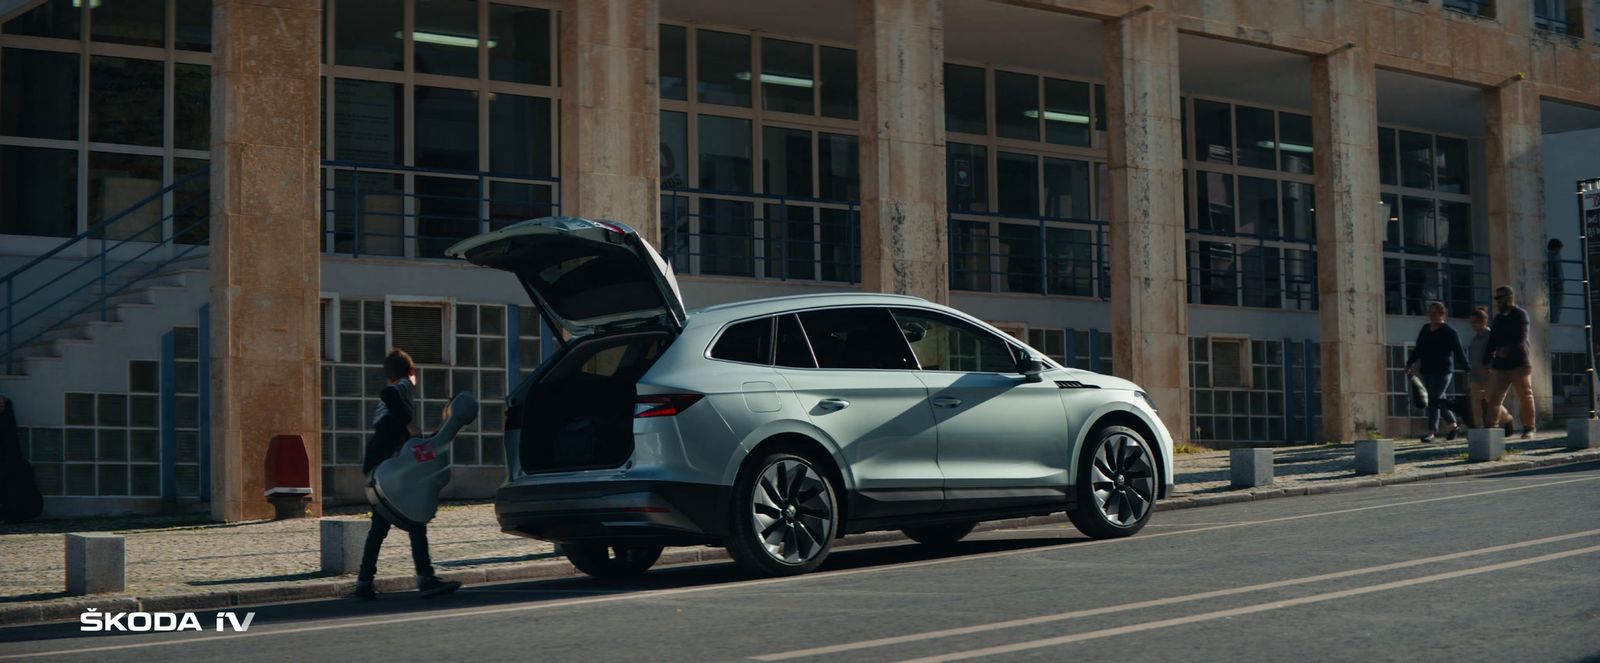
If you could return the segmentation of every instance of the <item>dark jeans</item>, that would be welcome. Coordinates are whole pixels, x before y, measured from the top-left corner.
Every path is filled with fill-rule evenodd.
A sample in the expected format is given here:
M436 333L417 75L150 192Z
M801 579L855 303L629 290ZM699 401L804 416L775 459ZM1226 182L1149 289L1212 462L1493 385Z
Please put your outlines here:
M358 581L372 581L376 573L376 565L381 546L393 525L376 511L372 513L371 526L365 544L363 554L358 573ZM410 543L416 574L420 578L432 577L434 573L429 552L426 530L425 527L409 533Z
M1447 391L1453 376L1449 373L1421 373L1420 377L1428 396L1428 404L1426 410L1429 434L1437 432L1440 419L1441 412L1446 416L1452 425L1459 425L1455 412L1444 403L1444 395Z

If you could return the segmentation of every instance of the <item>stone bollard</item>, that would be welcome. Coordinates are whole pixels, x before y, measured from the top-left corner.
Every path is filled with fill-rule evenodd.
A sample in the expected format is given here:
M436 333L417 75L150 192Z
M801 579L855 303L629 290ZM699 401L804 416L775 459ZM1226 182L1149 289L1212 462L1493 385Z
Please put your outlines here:
M1600 448L1600 419L1589 419L1572 419L1567 421L1567 433L1566 448L1574 450Z
M1366 475L1385 474L1394 472L1395 457L1395 444L1393 439L1378 439L1376 440L1358 440L1355 444L1355 470L1357 475Z
M1505 455L1505 438L1503 430L1499 428L1478 428L1468 430L1468 460L1472 462L1499 461Z
M364 543L371 526L370 520L337 520L325 519L320 522L320 559L322 572L330 574L342 574L354 572L358 570L363 551Z
M73 595L82 595L119 592L125 590L125 544L123 536L95 533L69 533L65 535L66 593Z
M1238 488L1262 486L1273 483L1273 450L1269 448L1235 448L1230 451L1230 469L1231 487Z

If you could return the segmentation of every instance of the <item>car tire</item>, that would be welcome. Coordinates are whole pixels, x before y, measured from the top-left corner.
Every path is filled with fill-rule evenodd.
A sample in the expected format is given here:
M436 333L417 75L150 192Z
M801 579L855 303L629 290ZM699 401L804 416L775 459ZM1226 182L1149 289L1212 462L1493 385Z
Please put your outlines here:
M1067 515L1076 528L1091 538L1100 539L1126 537L1137 533L1145 526L1153 512L1159 479L1156 460L1147 441L1136 430L1123 426L1105 426L1091 433L1079 457L1077 480L1073 488L1076 500Z
M977 522L969 522L909 528L901 530L903 534L917 543L936 547L953 545L971 533L976 528Z
M660 557L664 547L656 545L615 545L595 543L571 543L560 546L567 558L577 569L590 576L602 579L619 579L635 577L647 571Z
M735 484L726 549L734 560L749 572L761 576L786 576L806 573L818 568L828 555L839 524L836 488L817 463L803 456L785 452L774 452L752 459L744 465Z

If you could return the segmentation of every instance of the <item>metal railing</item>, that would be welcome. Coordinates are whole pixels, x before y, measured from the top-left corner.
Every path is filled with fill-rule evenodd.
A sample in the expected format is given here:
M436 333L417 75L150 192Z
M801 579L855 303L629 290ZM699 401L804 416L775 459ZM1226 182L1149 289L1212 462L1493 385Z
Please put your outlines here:
M84 231L0 278L0 287L4 293L3 323L5 372L14 372L17 351L84 314L96 313L99 320L109 320L110 299L179 260L201 254L209 244L209 167L185 176L96 223Z
M1317 283L1316 246L1314 241L1256 234L1190 230L1187 234L1187 277L1190 304L1222 305L1297 310L1315 310L1317 306Z
M344 161L324 161L323 166L323 252L353 257L442 258L445 249L460 240L523 220L558 214L561 209L559 179L553 178Z
M858 201L821 199L812 197L738 193L664 186L661 190L661 252L678 274L734 276L764 279L860 283L860 253L859 244L860 210Z
M1443 0L1442 4L1444 8L1461 12L1476 16L1491 17L1492 15L1493 4L1492 0Z
M1388 315L1424 316L1429 302L1442 301L1452 317L1466 317L1474 307L1489 303L1489 285L1491 278L1488 254L1475 252L1406 248L1384 245L1385 308Z
M1550 319L1552 323L1584 324L1584 310L1585 304L1583 260L1563 260L1555 261L1553 278L1547 285L1550 302Z
M1105 221L1043 216L1029 218L995 213L957 212L949 215L950 287L954 290L1021 293L1085 297L1107 300L1110 296L1109 247L1109 227Z

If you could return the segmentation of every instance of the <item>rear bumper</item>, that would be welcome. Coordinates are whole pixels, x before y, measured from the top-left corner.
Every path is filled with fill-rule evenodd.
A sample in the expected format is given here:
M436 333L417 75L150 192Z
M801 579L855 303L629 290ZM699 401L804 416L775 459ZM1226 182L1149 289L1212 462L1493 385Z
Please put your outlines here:
M556 542L598 541L655 543L661 545L697 545L720 542L727 530L729 488L707 484L653 480L613 480L566 483L512 483L501 486L495 497L496 516L503 532Z

